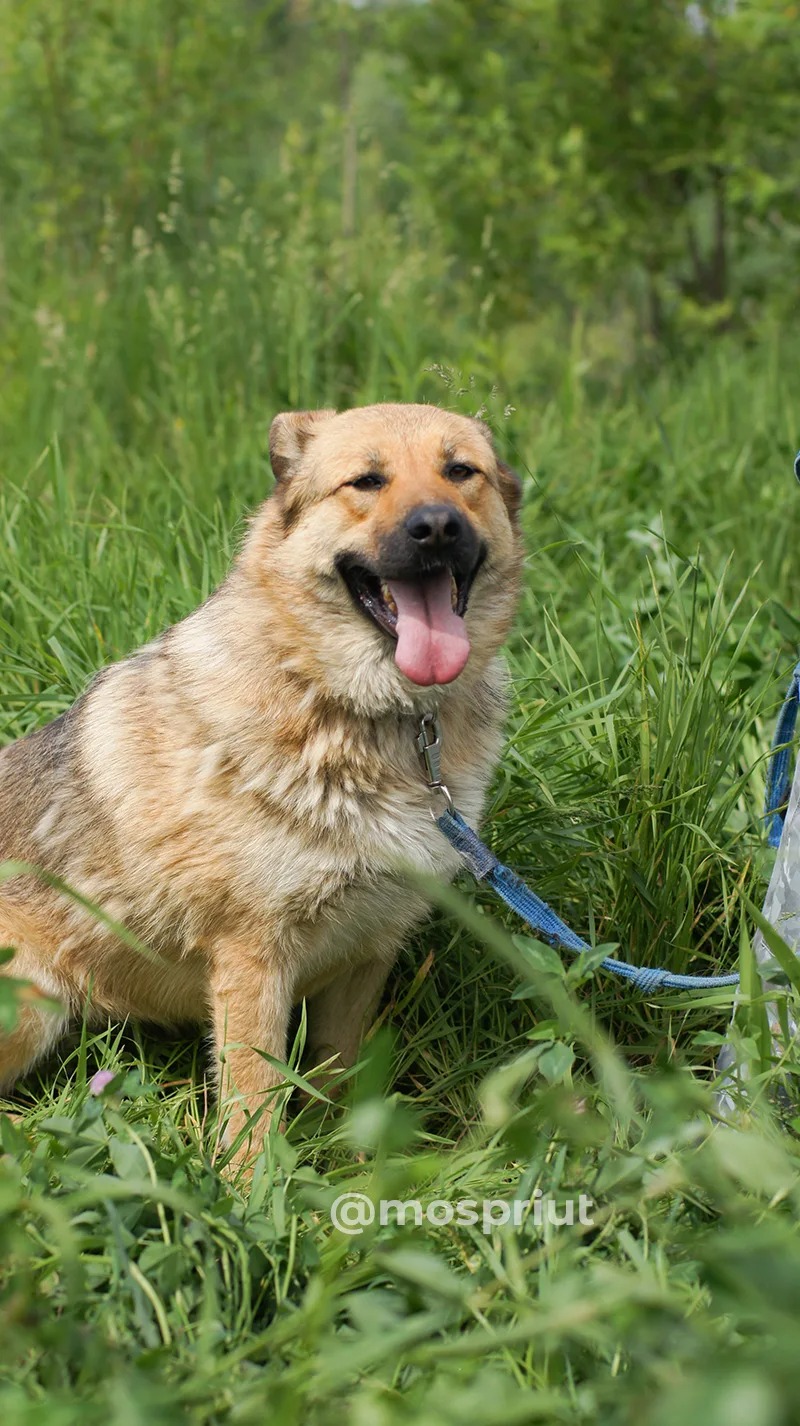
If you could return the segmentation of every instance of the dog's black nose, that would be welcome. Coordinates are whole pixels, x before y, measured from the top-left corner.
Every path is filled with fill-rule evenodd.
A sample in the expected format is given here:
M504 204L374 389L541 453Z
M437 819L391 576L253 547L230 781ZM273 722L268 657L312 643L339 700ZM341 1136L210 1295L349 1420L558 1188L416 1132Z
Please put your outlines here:
M442 548L454 544L465 531L465 521L457 509L447 504L428 504L417 508L409 514L405 522L407 533L415 543L430 549Z

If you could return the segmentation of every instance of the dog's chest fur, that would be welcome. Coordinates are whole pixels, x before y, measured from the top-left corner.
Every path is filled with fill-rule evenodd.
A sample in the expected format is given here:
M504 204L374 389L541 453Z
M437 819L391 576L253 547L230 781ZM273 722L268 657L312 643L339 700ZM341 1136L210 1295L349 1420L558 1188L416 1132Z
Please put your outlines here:
M76 722L69 776L57 784L35 831L38 855L81 892L159 951L164 970L131 965L131 1007L153 1016L166 999L173 1003L169 1018L202 1017L202 968L220 939L235 939L289 977L298 996L312 992L348 964L395 953L403 937L427 912L425 893L402 873L405 867L450 880L459 861L430 816L431 803L414 746L419 714L412 711L365 720L335 710L299 709L289 701L273 703L269 718L227 719L220 703L191 697L169 661L147 654L116 667L91 690ZM500 669L443 702L444 775L458 808L470 819L478 819L498 750L504 699ZM91 963L98 997L102 994L102 962L108 962L108 981L120 989L119 956L132 956L75 907L70 913L57 964L70 981L83 982L83 962ZM79 791L84 825L77 827L74 812ZM87 933L96 953L85 958Z

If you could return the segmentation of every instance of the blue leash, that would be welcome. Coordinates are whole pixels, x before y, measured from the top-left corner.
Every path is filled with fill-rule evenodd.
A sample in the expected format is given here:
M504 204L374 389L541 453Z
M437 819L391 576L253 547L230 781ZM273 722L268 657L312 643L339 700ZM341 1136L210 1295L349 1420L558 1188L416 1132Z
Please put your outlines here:
M591 951L591 946L574 933L555 913L549 905L540 898L509 868L500 862L454 808L449 807L436 819L437 825L450 843L459 853L468 869L478 881L485 881L507 905L525 921L538 937L556 949L563 949L576 953ZM603 969L624 979L646 994L658 989L676 990L717 988L738 985L740 975L704 976L674 974L662 968L638 966L607 956L600 964Z
M441 779L441 737L438 720L434 714L424 714L416 741L431 793L440 793L445 801L445 810L434 819L441 832L460 855L465 865L477 881L487 883L511 910L521 917L538 937L556 949L579 954L592 950L591 946L574 933L541 898L536 895L516 873L500 862L454 807L447 788ZM674 990L714 989L738 985L738 973L716 976L679 975L660 968L638 966L607 956L600 964L601 968L627 981L645 995L657 989Z
M448 790L441 780L440 759L441 737L436 716L428 714L421 721L417 744L431 791L442 793L446 803L445 810L434 820L476 880L486 882L495 892L540 938L553 947L579 954L591 950L516 873L500 862L453 806ZM799 662L794 670L778 720L771 748L765 803L769 845L776 848L780 843L791 786L791 745L800 709L800 666ZM600 964L603 969L624 979L645 994L658 989L702 989L732 986L739 983L739 974L716 976L678 975L660 968L636 966L607 956Z

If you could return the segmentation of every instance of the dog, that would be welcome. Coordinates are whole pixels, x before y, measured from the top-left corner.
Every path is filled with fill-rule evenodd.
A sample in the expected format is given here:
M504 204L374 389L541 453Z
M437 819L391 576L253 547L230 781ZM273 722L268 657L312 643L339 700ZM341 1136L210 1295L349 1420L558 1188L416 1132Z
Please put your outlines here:
M285 1057L291 1009L306 999L308 1059L352 1066L398 949L430 909L422 889L403 875L407 866L450 880L459 859L434 823L414 743L421 715L436 709L443 732L443 778L464 817L477 821L500 749L507 680L498 652L511 626L521 577L520 480L497 456L485 424L429 405L382 404L349 410L284 413L274 417L268 438L275 490L255 514L227 578L202 606L137 652L101 671L69 711L0 751L0 859L25 865L0 886L0 943L16 950L4 971L31 982L14 1030L0 1038L0 1085L6 1092L78 1018L134 1017L168 1027L189 1023L211 1024L219 1095L229 1112L225 1141L247 1162L262 1144ZM57 1015L36 997L59 1003Z

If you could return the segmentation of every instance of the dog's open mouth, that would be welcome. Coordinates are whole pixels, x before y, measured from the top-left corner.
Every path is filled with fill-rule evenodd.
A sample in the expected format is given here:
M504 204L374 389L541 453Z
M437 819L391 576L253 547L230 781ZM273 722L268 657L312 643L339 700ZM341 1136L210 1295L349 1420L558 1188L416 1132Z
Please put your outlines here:
M446 567L429 570L413 578L385 579L363 566L346 560L339 565L340 572L355 603L388 635L397 641L395 660L401 671L415 683L424 686L452 682L462 671L471 652L464 617L470 591L478 565L465 577Z

